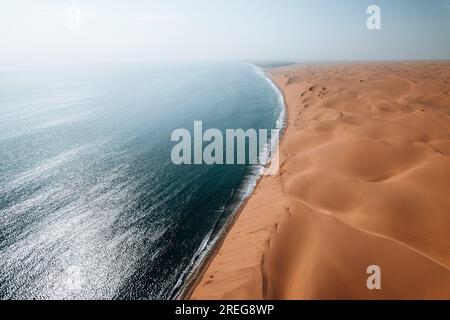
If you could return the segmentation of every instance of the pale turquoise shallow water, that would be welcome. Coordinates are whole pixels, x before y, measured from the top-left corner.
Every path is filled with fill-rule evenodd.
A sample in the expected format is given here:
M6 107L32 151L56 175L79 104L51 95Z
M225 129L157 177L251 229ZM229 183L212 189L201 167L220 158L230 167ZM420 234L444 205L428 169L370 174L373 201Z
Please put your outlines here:
M254 182L256 167L231 165L213 166L176 166L171 162L170 153L174 144L170 140L171 131L178 128L192 129L194 120L202 120L205 128L274 129L283 109L279 93L256 67L242 63L157 65L155 66L113 67L61 71L0 73L0 298L33 298L165 299L173 297L196 262Z

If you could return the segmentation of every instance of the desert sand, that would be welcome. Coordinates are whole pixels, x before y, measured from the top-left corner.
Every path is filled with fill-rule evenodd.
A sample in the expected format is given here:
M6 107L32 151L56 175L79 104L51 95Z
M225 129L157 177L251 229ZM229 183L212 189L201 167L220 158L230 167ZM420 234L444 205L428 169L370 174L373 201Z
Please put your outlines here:
M309 64L272 69L267 71L284 93L288 111L288 126L280 148L281 167L278 175L262 178L220 247L199 279L190 297L194 299L450 299L450 62L385 62L386 63ZM381 268L381 290L369 290L367 286L367 267L374 264Z

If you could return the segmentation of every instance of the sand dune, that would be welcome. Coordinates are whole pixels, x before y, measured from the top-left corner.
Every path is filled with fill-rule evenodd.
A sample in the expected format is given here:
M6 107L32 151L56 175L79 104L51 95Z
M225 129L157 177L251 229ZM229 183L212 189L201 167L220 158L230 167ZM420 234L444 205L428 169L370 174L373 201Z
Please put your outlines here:
M374 64L306 65L274 69L269 72L285 94L288 110L288 128L281 146L281 170L278 176L263 178L193 292L192 299L450 299L450 62L398 62ZM381 267L382 290L368 290L366 268L376 264Z

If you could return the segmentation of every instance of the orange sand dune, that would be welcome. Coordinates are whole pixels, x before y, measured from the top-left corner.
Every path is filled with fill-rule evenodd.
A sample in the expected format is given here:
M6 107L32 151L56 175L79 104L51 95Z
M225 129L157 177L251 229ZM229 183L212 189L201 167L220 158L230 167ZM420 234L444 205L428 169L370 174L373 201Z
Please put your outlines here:
M270 70L271 76L284 92L288 108L288 128L281 146L281 169L279 175L262 179L217 253L198 282L190 298L197 299L450 299L450 62L385 63L294 66ZM366 282L369 276L366 271L371 264L381 267L381 290L368 290Z

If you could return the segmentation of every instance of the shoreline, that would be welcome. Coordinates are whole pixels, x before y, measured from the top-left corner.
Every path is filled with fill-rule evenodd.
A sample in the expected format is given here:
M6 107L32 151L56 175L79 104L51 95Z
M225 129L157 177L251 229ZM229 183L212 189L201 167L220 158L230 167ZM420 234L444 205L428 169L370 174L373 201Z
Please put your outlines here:
M234 213L230 217L212 244L210 249L206 253L198 264L187 278L179 293L174 296L175 300L189 300L201 280L225 241L228 235L238 220L242 212L245 208L248 202L264 178L262 174L266 168L270 166L271 162L268 162L261 172L255 174L256 179L255 184L252 189L246 197L244 197ZM288 128L288 107L286 102L286 98L283 91L273 79L271 74L267 71L279 68L281 66L267 67L261 67L253 65L271 85L282 98L282 111L279 118L276 122L277 125L281 119L280 138L280 149L286 132Z
M213 260L218 253L229 233L236 223L238 221L239 217L253 193L253 191L250 196L246 197L238 208L235 214L229 219L216 239L201 261L200 261L199 265L190 276L185 285L183 289L180 294L175 297L176 300L190 300L193 293L195 289L203 278L204 274L211 264ZM262 178L263 177L258 178L254 190L258 186Z
M450 115L447 110L450 103L450 62L406 62L383 62L298 65L265 70L285 97L286 127L280 142L280 172L275 176L263 176L235 216L193 283L184 299L205 300L227 300L404 299L450 299L450 259L448 230L444 227L450 220L446 207L450 210L450 202L445 192L450 185L450 158ZM369 290L367 283L367 269L374 265L381 267L383 278L383 290ZM417 282L411 280L419 277L424 280Z

